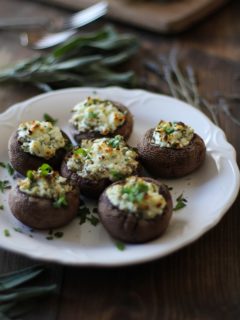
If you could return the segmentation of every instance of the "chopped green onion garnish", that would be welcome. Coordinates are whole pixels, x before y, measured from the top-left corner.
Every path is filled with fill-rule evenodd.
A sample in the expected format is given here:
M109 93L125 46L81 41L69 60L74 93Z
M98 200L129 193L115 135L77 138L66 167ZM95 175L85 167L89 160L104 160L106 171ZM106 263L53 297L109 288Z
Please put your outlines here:
M53 171L53 168L48 164L45 163L41 165L38 170L39 170L39 171L42 176L46 176Z
M45 113L43 116L44 121L51 122L53 125L56 124L58 120L51 117L49 114Z
M68 203L66 197L64 195L60 196L57 200L54 201L53 206L55 208L67 207Z

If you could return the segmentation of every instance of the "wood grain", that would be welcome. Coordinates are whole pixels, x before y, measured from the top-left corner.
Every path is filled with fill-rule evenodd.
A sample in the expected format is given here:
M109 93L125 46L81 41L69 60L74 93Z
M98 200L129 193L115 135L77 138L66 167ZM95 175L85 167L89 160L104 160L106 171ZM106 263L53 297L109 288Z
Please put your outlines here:
M240 234L239 230L240 220L239 210L240 204L240 195L217 226L194 243L179 251L167 257L146 264L123 268L83 268L63 267L56 265L51 265L49 271L38 281L42 284L53 282L58 283L59 295L40 301L34 311L23 318L29 320L73 320L77 319L86 320L160 320L204 320L221 319L234 320L240 318ZM219 92L225 95L239 93L240 55L240 26L239 21L240 1L233 1L227 7L188 31L178 36L165 37L117 25L121 31L135 32L140 38L145 50L160 54L168 53L173 47L179 47L180 57L184 64L191 64L198 74L201 93L213 102L217 103L215 93ZM13 12L17 16L30 16L47 15L53 20L62 19L67 16L67 12L32 1L2 0L0 16L11 16ZM4 110L13 103L19 102L39 92L23 85L0 86L0 111ZM22 49L18 43L18 37L16 33L0 32L1 50L5 49L12 61L36 54L31 49ZM21 268L28 265L32 265L37 262L0 249L0 273ZM240 145L239 128L219 109L220 126L225 130L228 140L235 146L240 164ZM141 61L136 61L137 72L142 74L142 68ZM235 103L232 110L238 114L240 105Z
M164 2L125 0L108 0L109 8L108 17L114 20L153 31L163 33L171 33L183 31L193 24L210 14L227 2L227 0L203 0L199 1L191 0L174 1ZM96 0L42 0L43 2L55 4L69 9L80 10L96 3Z

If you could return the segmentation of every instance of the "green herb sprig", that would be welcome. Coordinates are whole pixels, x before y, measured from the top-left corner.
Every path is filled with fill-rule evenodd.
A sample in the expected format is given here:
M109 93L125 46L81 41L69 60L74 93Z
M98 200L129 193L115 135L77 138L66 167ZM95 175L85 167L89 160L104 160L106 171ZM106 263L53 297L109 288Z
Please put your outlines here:
M7 170L9 175L12 176L13 176L13 175L15 171L13 167L12 167L10 163L8 163L0 162L0 167L1 167Z
M54 126L58 121L58 120L51 117L49 114L45 113L44 113L43 117L44 121L52 123Z
M107 26L97 31L90 33L82 33L71 38L52 50L47 54L43 54L21 62L10 68L0 72L0 83L13 82L17 83L22 82L34 85L44 91L49 91L53 89L77 86L82 86L101 87L113 85L132 86L135 81L134 72L130 71L122 72L116 71L116 67L126 61L136 53L139 45L137 40L133 35L118 33L112 26Z
M17 319L22 318L23 314L26 314L32 307L32 303L34 303L35 299L51 294L56 291L56 285L54 284L49 285L45 286L31 286L27 287L19 288L18 287L35 278L39 276L46 269L41 266L32 266L12 273L4 274L0 276L0 315L1 319ZM26 302L26 305L23 304Z
M53 202L53 206L54 208L58 208L67 207L68 206L68 202L65 195L61 195L60 197Z
M47 176L47 175L53 171L53 168L48 164L45 163L41 165L38 170L43 177Z
M91 210L84 204L86 203L84 203L80 205L78 212L78 216L80 219L80 220L79 224L81 225L88 221L94 226L97 226L99 223L100 222L99 219L96 214L97 212L97 208L93 208L92 213Z
M205 99L200 95L198 88L196 76L194 71L192 67L188 65L185 69L180 68L178 58L178 51L175 49L173 49L166 58L162 56L152 60L145 60L144 64L147 70L156 75L159 80L165 84L167 84L170 95L178 99L185 101L191 105L204 112L206 110L213 122L219 125L216 106L212 105ZM155 86L154 90L163 92L160 88Z
M116 247L119 251L124 251L125 249L125 244L119 241L115 243Z
M10 185L8 180L0 180L0 192L4 193L6 190L11 188L11 185Z
M179 195L176 200L176 204L174 208L172 209L175 211L179 210L183 208L187 205L187 200L183 197L183 193Z

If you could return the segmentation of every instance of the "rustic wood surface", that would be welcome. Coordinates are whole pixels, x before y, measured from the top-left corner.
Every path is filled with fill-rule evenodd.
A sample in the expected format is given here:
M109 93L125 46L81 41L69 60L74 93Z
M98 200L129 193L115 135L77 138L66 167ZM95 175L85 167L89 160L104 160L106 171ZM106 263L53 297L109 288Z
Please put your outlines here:
M32 312L23 319L46 320L73 320L77 319L86 320L136 320L147 319L151 320L166 319L189 320L240 319L240 234L239 230L240 220L239 210L240 206L240 196L218 225L194 243L181 250L162 259L141 265L122 268L78 268L50 265L49 271L40 279L41 283L57 282L58 286L58 294L40 302ZM226 95L238 93L240 77L240 25L239 20L240 2L236 0L197 26L178 36L165 37L119 25L119 29L136 33L140 38L145 49L149 49L157 53L167 52L173 47L178 47L182 59L193 66L199 76L200 90L203 95L216 102L215 94L219 92ZM37 16L44 15L49 17L53 20L57 20L67 16L69 12L35 2L12 0L1 0L1 6L0 17L21 16ZM30 49L22 48L18 42L18 33L12 32L0 31L1 46L0 51L0 66L34 54ZM14 103L19 102L38 93L38 91L25 85L11 86L0 86L0 112L5 110ZM0 249L0 274L7 271L19 269L28 265L32 265L37 262ZM220 126L225 130L228 140L236 147L239 164L240 148L239 127L220 110L219 114ZM239 104L232 105L232 112L239 116Z
M162 33L169 33L178 32L183 30L215 11L229 0L204 0L198 1L192 0L170 1L156 1L154 2L134 0L108 0L109 6L108 16L114 20L124 22L131 25L140 27L149 30ZM96 0L42 0L40 1L59 5L63 7L78 10L85 8L96 3Z

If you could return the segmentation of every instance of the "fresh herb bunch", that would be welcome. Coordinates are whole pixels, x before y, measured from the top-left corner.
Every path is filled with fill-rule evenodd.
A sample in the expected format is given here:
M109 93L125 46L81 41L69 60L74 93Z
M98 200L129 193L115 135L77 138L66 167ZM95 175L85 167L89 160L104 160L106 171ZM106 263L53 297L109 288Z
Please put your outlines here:
M168 89L168 93L172 96L178 99L185 101L191 105L204 112L206 111L214 123L218 125L218 120L216 106L212 105L205 99L200 95L198 88L197 79L194 71L192 67L188 65L185 69L180 67L178 56L178 50L173 49L167 57L163 56L157 57L157 59L151 59L145 60L144 65L146 69L157 76L160 81L167 85ZM162 88L156 88L155 86L154 91L158 91L163 92ZM143 83L143 87L144 86L149 84Z
M106 26L98 31L91 33L86 33L79 35L73 37L57 47L47 54L45 54L23 61L8 69L0 71L0 82L18 82L29 83L38 87L44 91L49 91L56 88L63 88L75 86L83 86L102 87L111 85L132 86L135 81L134 71L121 72L116 71L116 67L126 61L136 53L139 45L137 39L132 35L119 33L111 26Z
M24 314L28 312L32 307L35 299L37 299L42 296L45 296L52 293L57 290L55 284L44 286L30 286L22 288L17 288L21 285L35 278L41 274L45 269L44 267L40 266L33 266L12 273L6 274L0 276L0 319L18 319ZM31 299L31 303L29 303L29 299Z

